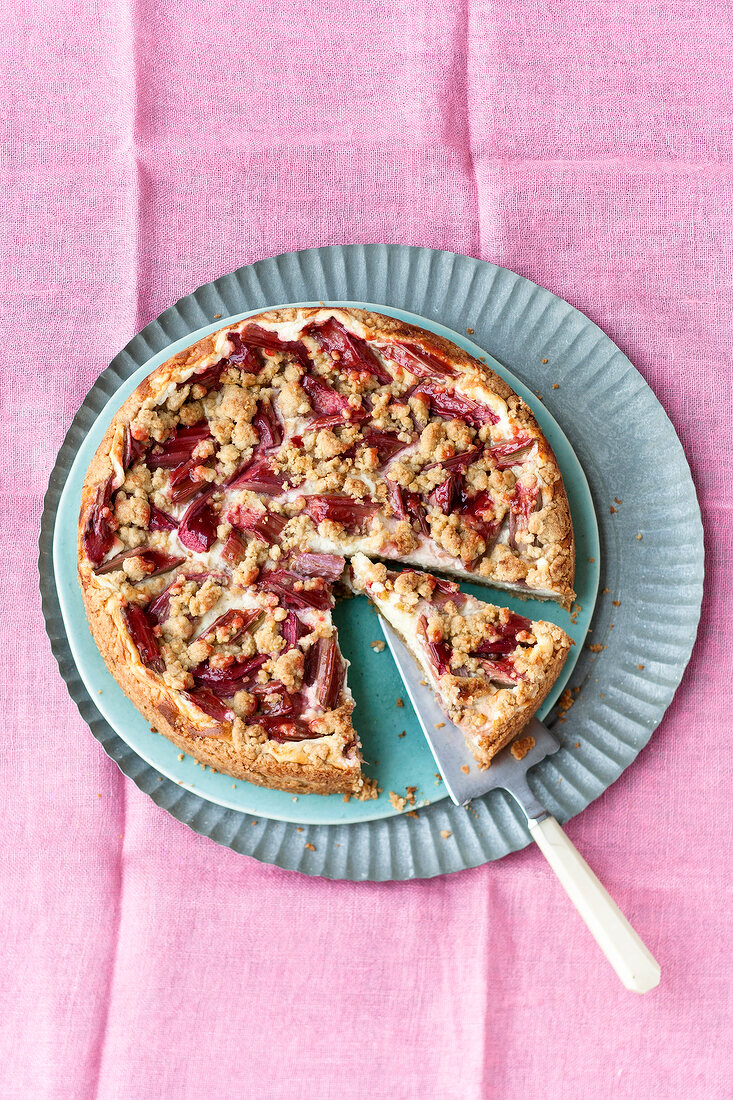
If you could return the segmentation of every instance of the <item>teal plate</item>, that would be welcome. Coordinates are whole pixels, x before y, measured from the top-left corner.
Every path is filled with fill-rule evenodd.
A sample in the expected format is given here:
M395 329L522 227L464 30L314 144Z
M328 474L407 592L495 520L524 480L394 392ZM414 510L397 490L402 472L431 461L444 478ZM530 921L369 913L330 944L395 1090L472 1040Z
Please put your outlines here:
M251 311L215 321L168 347L141 366L110 399L79 448L59 501L53 548L54 569L61 610L71 651L82 681L105 719L134 751L161 774L217 804L257 816L304 824L332 824L373 820L397 814L388 792L404 795L407 787L414 787L415 809L446 796L441 782L436 782L436 766L412 709L395 705L405 693L389 651L377 653L368 644L382 637L372 609L364 596L340 602L335 617L344 654L350 661L349 682L356 701L354 721L362 741L367 775L376 779L381 792L377 800L345 802L342 796L299 795L258 787L203 768L189 755L179 761L179 749L153 730L110 675L89 630L76 574L76 534L82 487L89 464L115 413L140 382L166 359L213 331L251 315ZM359 302L331 302L327 304L378 310L433 331L457 343L499 373L532 408L559 462L570 503L576 540L577 568L576 589L580 611L572 615L548 601L523 600L479 586L463 584L463 590L484 599L494 600L532 618L548 619L563 627L575 643L563 671L539 713L544 718L559 697L577 661L590 622L598 587L600 554L598 532L591 494L581 467L564 433L538 399L509 371L465 337L427 319L394 308ZM318 306L319 301L287 304Z
M265 260L204 286L161 315L118 355L87 396L61 449L46 497L39 564L46 625L62 674L90 729L125 773L171 814L216 841L269 863L334 878L379 879L422 877L473 866L525 845L529 838L516 806L501 792L492 792L466 810L452 806L435 777L435 766L412 713L394 705L402 690L388 652L376 653L367 644L381 635L365 600L344 601L335 611L357 706L355 714L371 773L385 790L379 801L369 803L268 791L202 769L150 729L107 672L87 628L75 572L75 531L81 481L110 418L142 377L176 351L226 323L281 303L357 303L434 329L490 363L532 407L558 458L569 493L577 540L579 610L574 621L557 606L498 595L497 599L525 613L554 620L568 630L577 644L542 714L546 714L567 682L580 693L565 722L554 725L565 745L533 771L532 784L563 821L604 791L644 746L670 700L690 655L699 616L703 566L699 512L687 464L671 424L641 377L606 336L570 305L513 273L470 258L428 249L375 245L315 249ZM416 786L418 817L398 816L387 796L389 789L404 794L406 786ZM597 657L582 646L588 627L605 648ZM654 502L640 492L654 470ZM604 592L593 615L601 565ZM677 520L672 540L666 518L672 509ZM608 505L614 495L625 502L611 515ZM490 590L463 586L487 599ZM472 327L476 344L462 334Z

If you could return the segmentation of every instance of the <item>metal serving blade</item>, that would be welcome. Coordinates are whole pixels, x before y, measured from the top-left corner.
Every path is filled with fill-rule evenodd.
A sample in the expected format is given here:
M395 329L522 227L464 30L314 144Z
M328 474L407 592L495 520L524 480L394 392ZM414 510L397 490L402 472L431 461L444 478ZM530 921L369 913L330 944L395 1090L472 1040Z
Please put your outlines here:
M648 992L660 982L660 966L556 821L545 809L529 788L526 777L529 769L560 747L559 742L540 721L533 719L522 732L534 738L536 743L522 760L516 760L508 747L497 754L488 770L479 769L458 728L446 719L425 682L415 660L399 637L380 615L380 624L451 798L460 805L495 788L502 788L512 795L526 815L532 839L537 843L587 926L627 989L640 993Z
M526 777L529 769L560 748L560 742L538 719L533 718L522 732L522 736L532 736L536 743L523 759L517 760L508 747L495 756L489 769L480 769L460 730L450 722L438 704L431 688L426 685L421 671L410 651L390 625L379 615L381 628L450 796L456 804L461 805L496 788L505 789L519 804L530 822L541 821L548 813L531 790Z

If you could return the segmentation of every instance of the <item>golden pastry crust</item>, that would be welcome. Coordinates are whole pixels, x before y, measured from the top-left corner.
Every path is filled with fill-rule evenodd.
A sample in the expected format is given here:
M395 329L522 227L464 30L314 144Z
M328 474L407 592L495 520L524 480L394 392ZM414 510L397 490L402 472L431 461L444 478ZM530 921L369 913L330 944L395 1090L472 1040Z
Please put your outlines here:
M361 775L359 745L350 718L352 703L347 688L323 710L307 692L309 736L280 742L257 723L258 703L216 719L191 702L191 691L203 698L195 673L218 662L242 662L248 654L226 644L212 647L189 638L187 623L232 605L214 579L194 589L176 619L147 625L157 633L152 660L143 661L124 608L148 609L180 567L179 555L202 576L221 568L221 547L231 552L225 569L234 606L268 574L304 551L333 557L361 550L411 563L430 563L441 571L569 603L573 595L573 539L567 500L555 459L527 407L492 371L443 338L388 317L364 311L319 308L270 311L226 327L177 354L145 378L115 416L90 465L83 488L79 524L79 577L92 632L112 674L154 727L201 762L248 781L286 789L373 795ZM214 547L192 552L151 518L155 515L184 526L191 501L208 501L215 518ZM277 681L288 700L287 662L276 665L280 633L270 605L263 638L271 647L260 687L263 693ZM180 465L173 467L168 453L179 437L193 440ZM260 486L256 478L230 484L259 463L272 485ZM317 581L303 578L295 587L306 598ZM319 631L328 638L330 618L325 611ZM271 429L279 438L273 447L262 444Z

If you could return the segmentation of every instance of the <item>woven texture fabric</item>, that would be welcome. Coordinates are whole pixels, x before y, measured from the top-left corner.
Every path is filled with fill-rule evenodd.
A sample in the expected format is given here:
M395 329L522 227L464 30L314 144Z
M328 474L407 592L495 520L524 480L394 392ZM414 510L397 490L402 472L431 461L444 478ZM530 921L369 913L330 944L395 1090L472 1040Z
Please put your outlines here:
M0 859L0 1095L38 1100L214 1097L322 1100L398 1096L723 1100L733 1095L730 943L731 759L724 742L733 700L726 624L732 609L731 383L733 376L731 10L725 0L613 0L487 0L285 4L232 0L8 0L0 17L3 230L0 234L3 382L2 574L3 618L3 841ZM224 850L169 818L119 773L84 726L55 667L44 633L34 565L43 494L59 447L84 394L120 347L168 304L205 281L264 256L311 245L376 241L429 245L482 257L521 272L584 310L629 356L664 403L689 457L706 527L707 581L700 635L686 676L663 722L634 766L567 830L662 963L662 986L642 999L623 990L536 850L436 881L386 885L333 883L288 874Z

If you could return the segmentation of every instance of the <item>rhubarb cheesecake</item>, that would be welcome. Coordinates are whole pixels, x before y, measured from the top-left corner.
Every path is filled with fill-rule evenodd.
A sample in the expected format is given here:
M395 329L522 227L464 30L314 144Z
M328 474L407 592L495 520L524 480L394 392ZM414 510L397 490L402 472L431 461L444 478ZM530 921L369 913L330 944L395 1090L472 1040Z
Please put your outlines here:
M111 673L153 726L200 762L248 781L292 791L373 796L375 787L362 776L360 741L352 723L353 703L331 613L340 582L360 576L363 590L375 598L373 569L390 591L414 582L419 588L420 657L448 646L447 671L433 660L431 679L481 681L499 698L474 739L479 759L529 715L555 678L567 648L562 632L453 593L451 619L444 622L446 582L427 578L427 570L567 605L573 598L574 552L569 508L557 462L527 406L483 363L430 332L375 313L326 307L270 311L223 328L165 362L142 382L114 418L86 474L79 523L79 576L91 629ZM501 648L462 650L467 620L498 630L481 641ZM368 558L384 559L414 567L401 582ZM452 716L465 683L450 688Z

